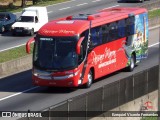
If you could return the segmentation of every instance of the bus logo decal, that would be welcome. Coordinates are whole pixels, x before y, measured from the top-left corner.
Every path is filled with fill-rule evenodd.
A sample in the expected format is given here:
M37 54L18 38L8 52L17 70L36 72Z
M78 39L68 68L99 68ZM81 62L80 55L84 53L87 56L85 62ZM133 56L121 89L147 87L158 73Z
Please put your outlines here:
M116 62L116 51L111 51L109 47L109 49L107 48L106 48L103 54L99 54L98 56L95 52L96 51L92 51L91 55L93 56L93 64L97 65L99 62L98 68L104 67L111 64ZM103 62L106 58L108 60L104 62Z

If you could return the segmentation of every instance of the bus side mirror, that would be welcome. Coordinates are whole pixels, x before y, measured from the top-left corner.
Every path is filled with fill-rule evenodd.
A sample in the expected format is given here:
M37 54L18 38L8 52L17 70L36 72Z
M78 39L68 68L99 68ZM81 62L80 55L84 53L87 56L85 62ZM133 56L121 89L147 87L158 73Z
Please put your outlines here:
M81 53L81 44L84 39L84 37L81 37L78 41L76 48L76 52L79 56Z
M29 55L30 51L30 47L32 46L30 46L33 41L34 43L35 39L36 38L33 38L29 39L29 40L26 44L26 51Z

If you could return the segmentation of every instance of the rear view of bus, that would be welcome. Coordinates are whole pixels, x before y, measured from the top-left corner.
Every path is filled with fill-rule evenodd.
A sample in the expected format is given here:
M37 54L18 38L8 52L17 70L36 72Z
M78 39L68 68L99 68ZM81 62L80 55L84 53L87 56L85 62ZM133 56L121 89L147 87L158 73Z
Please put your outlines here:
M68 87L77 87L83 85L87 88L91 86L92 82L96 79L124 68L128 69L128 71L133 71L134 67L145 58L147 58L148 52L148 14L146 9L142 8L129 8L115 7L117 8L104 9L94 14L81 14L73 16L69 16L58 20L54 20L44 25L37 33L36 37L29 40L26 45L26 49L29 54L30 50L30 44L34 41L33 60L33 65L32 74L33 84L39 86L45 86Z

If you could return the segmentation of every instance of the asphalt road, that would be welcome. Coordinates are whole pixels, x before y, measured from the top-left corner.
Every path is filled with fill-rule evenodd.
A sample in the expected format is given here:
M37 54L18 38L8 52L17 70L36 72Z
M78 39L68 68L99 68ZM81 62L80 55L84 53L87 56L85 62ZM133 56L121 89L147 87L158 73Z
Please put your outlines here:
M0 111L25 111L29 110L34 111L41 110L58 103L75 96L88 92L92 90L100 87L104 85L120 79L126 77L143 70L151 67L158 64L159 60L159 30L160 28L156 28L151 30L150 29L149 46L149 54L148 59L145 60L137 66L133 72L128 72L120 71L102 78L93 84L91 88L87 89L79 88L81 89L71 88L73 89L57 88L39 87L35 87L32 85L31 78L31 70L30 70L17 74L4 78L0 80ZM123 3L111 2L110 0L106 1L107 0L102 0L98 2L92 3L91 0L79 0L78 2L74 1L70 2L71 3L60 4L57 6L50 6L48 7L48 11L57 9L58 12L52 12L56 14L49 14L49 18L51 19L64 16L66 13L66 15L73 14L81 12L88 12L86 11L92 12L96 10L117 5L122 5L124 6L131 5L130 3L125 4ZM4 36L0 36L0 41L3 43L0 43L0 47L9 45L8 47L10 47L10 43L6 41L12 41L16 46L16 42L17 44L21 41L23 43L29 38L25 37L19 37L5 36L5 33ZM64 10L58 11L58 9L63 8L61 7L67 8L68 5L72 5L73 9L69 8L67 9L69 10ZM80 5L82 6L80 7L75 7L74 9L73 5L81 4L84 2L89 4ZM133 3L132 2L132 6L136 5L142 3ZM1 38L5 38L6 42L2 42L3 41Z
M72 15L80 13L92 13L98 10L100 10L106 8L120 6L140 6L140 5L155 1L157 0L146 1L143 3L132 3L116 2L119 0L71 0L71 1L64 3L56 5L48 6L47 8L49 19L50 20L57 19L55 18L60 18L66 16ZM31 36L13 36L12 37L11 32L5 32L7 33L0 34L0 51L4 51L4 50L12 48L16 46L20 46L25 44L30 37ZM19 14L21 13L17 13L17 16L21 15Z

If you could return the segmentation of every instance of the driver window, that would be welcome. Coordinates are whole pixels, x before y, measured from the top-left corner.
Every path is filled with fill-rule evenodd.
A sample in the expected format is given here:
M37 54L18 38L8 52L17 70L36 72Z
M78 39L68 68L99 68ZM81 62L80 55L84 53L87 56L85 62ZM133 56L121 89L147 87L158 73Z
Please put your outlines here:
M87 40L88 36L87 38L85 37L81 44L81 52L79 56L78 57L78 63L80 64L84 59L86 55L87 45Z

